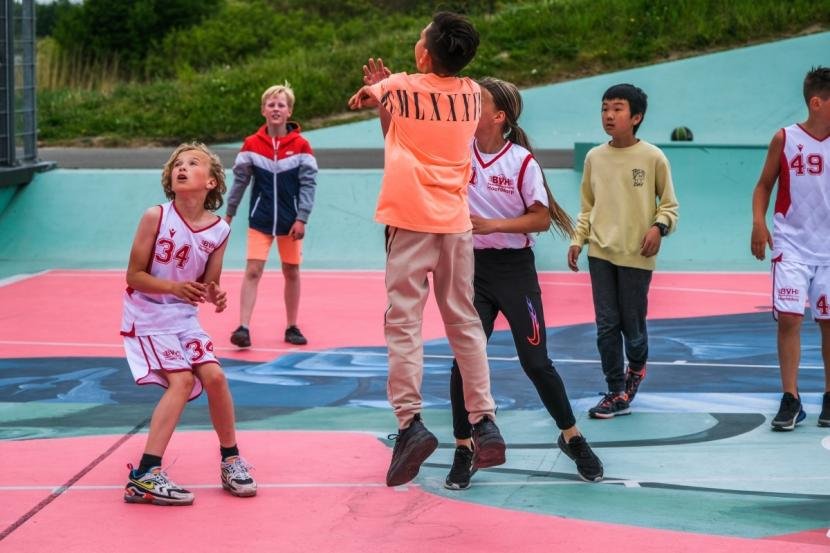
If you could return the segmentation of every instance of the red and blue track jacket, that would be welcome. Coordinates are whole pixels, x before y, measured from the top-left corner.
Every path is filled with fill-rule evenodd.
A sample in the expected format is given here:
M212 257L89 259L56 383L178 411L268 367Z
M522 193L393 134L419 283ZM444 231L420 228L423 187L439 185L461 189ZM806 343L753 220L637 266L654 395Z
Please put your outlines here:
M287 124L288 134L282 137L269 137L265 124L254 134L246 138L233 166L234 182L227 199L227 215L234 217L249 182L254 181L250 197L249 227L266 234L277 235L287 235L295 220L307 222L313 207L318 169L315 157L307 140L301 136L299 124L291 122Z

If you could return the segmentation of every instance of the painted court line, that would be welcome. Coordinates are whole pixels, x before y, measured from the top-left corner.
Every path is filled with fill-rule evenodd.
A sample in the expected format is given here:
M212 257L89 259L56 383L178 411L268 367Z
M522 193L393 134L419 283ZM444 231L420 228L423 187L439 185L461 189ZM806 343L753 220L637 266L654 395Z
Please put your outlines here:
M387 357L387 353L368 351L335 351L300 348L248 348L243 350L227 347L215 347L217 351L241 353L245 351L260 352L289 353L304 353L322 356L348 356L357 355L369 357ZM680 359L671 361L655 361L649 360L649 365L664 366L717 367L757 369L778 369L778 364L752 364L696 362ZM75 347L79 348L96 347L123 350L123 344L113 343L65 342L0 340L0 345L27 345L31 346L69 348ZM566 364L599 364L599 359L552 358L553 363ZM453 359L453 355L431 354L425 354L424 359ZM518 361L518 356L502 357L490 356L487 360L494 361ZM817 365L805 364L800 366L800 370L823 370L823 365ZM264 364L259 361L255 364Z
M0 287L2 287L37 277L47 275L48 271L43 271L38 273L16 275L2 279L0 279Z
M699 293L704 293L730 295L734 295L753 296L769 298L771 292L753 292L741 290L736 290L712 288L690 288L690 287L651 285L648 290L656 290L676 292ZM577 287L590 288L591 282L570 282L550 281L543 279L539 279L540 285Z
M364 280L368 279L383 280L385 276L383 271L356 271L352 272L336 270L314 270L303 273L303 279L325 279ZM0 281L0 286L35 277L82 278L89 278L98 275L111 275L125 272L121 269L114 270L79 271L75 272L48 271L27 275L17 275ZM770 292L753 292L749 291L717 288L697 288L677 286L652 285L649 290L657 290L675 292L719 294L764 297L770 297ZM568 272L546 272L540 274L539 284L554 286L579 287L585 288L591 286L590 282L572 282L554 281L546 279L543 275L568 275ZM240 278L244 276L244 271L225 271L222 276L233 278ZM281 275L275 273L274 278L281 279ZM742 275L755 273L734 273ZM681 271L680 275L689 274ZM718 272L718 275L729 274ZM712 273L699 273L703 274L714 274Z
M79 480L109 456L131 437L142 429L151 420L147 418L135 426L95 459L94 459L64 484L56 488L45 498L1 532L0 533L0 542L31 518L68 490Z
M640 480L608 477L596 484L613 485L622 485L626 487L640 487L645 484L669 484L687 486L696 486L703 483L757 484L757 478L704 478L682 479ZM315 489L338 488L388 488L384 483L364 482L332 482L266 483L258 482L257 487L261 489ZM0 492L31 491L54 491L62 493L66 492L120 490L124 488L123 484L103 485L74 485L70 488L65 484L61 486L53 485L36 485L0 486ZM576 480L563 480L554 478L540 479L544 477L534 475L532 480L475 481L475 487L554 486L594 484ZM794 476L792 477L777 477L765 478L765 481L774 482L805 481L821 483L830 481L830 476ZM222 489L221 484L194 484L182 482L181 485L189 489ZM409 483L399 488L424 487L420 484ZM443 483L442 479L427 477L425 481ZM750 491L734 489L734 491Z

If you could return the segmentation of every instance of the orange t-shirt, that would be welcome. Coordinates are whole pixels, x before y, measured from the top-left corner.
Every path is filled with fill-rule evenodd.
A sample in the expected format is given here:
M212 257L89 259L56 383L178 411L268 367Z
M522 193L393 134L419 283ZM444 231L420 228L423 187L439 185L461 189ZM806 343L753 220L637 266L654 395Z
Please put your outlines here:
M413 231L443 234L466 232L472 228L467 201L467 188L471 170L471 146L481 111L480 86L469 78L443 77L433 74L416 74L396 73L371 87L372 92L392 116L385 140L385 159L384 174L374 220L380 223Z

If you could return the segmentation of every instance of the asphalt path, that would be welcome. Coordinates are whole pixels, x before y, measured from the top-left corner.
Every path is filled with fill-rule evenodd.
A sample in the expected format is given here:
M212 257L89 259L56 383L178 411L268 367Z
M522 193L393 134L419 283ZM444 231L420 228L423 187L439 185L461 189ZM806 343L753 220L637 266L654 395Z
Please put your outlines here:
M70 169L160 169L167 160L173 149L168 147L126 148L91 148L71 147L65 148L45 147L38 150L38 155L41 160L48 162L55 162L59 168ZM347 149L314 149L318 164L321 169L381 169L383 165L383 149ZM555 149L536 150L536 156L543 168L573 168L573 150ZM221 159L225 167L232 167L238 149L216 147L212 149Z

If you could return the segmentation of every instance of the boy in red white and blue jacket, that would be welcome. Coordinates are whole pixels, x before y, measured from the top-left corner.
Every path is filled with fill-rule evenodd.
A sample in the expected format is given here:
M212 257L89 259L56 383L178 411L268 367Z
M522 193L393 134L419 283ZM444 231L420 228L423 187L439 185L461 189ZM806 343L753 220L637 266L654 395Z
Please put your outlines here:
M262 95L261 111L266 122L256 133L246 138L233 166L234 182L227 199L226 221L231 222L249 183L253 182L250 198L247 261L240 302L240 325L231 336L231 342L239 347L251 347L249 324L256 300L257 290L272 243L276 240L285 281L284 294L286 313L285 342L304 346L307 342L297 325L300 291L300 267L305 227L313 207L316 186L317 164L309 143L300 133L299 125L289 121L294 105L294 91L287 84L271 86Z

